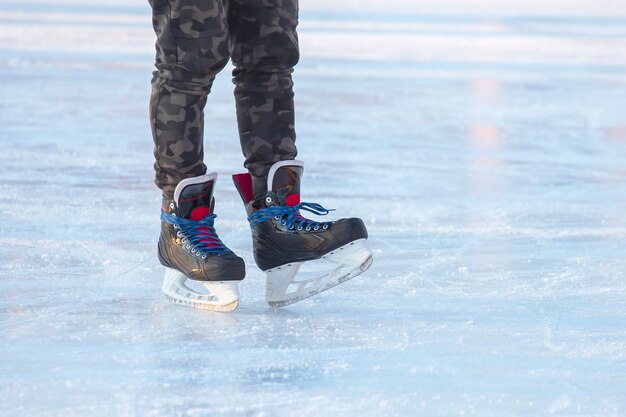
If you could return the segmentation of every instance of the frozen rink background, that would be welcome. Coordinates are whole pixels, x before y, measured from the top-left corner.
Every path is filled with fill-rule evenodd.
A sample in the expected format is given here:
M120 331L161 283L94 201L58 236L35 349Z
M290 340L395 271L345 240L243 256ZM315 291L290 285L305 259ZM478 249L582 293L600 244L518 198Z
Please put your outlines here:
M295 73L300 158L306 162L303 198L338 210L335 214L361 216L368 226L375 262L367 273L318 297L275 311L263 302L264 276L254 265L245 213L228 175L242 170L228 67L217 79L207 107L205 150L209 168L218 171L217 229L224 241L247 261L248 275L242 285L243 303L233 315L202 312L167 304L159 291L163 271L156 258L160 196L152 181L152 143L146 114L154 40L147 1L118 0L96 3L86 0L0 0L0 415L5 416L589 416L626 416L626 7L625 1L393 0L382 2L301 0L301 61Z

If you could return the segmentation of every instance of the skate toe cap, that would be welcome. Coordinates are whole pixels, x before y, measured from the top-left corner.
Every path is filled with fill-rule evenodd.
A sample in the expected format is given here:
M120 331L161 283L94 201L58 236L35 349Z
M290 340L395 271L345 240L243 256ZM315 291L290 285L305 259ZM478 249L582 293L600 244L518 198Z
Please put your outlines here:
M202 281L236 281L243 280L245 276L245 265L243 259L239 257L232 252L228 251L223 253L210 256L201 264L201 269L195 279Z
M362 219L358 218L345 218L335 221L332 227L335 229L335 233L337 233L341 236L341 240L345 242L349 242L360 239L368 239L368 234L367 229Z

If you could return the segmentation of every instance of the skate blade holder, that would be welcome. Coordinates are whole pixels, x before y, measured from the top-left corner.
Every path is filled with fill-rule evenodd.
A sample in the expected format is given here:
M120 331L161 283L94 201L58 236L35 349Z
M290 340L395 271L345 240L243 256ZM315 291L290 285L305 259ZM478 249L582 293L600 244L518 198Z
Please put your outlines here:
M171 268L166 268L162 289L166 297L172 302L190 307L208 310L227 312L235 310L238 306L240 297L238 287L238 281L227 281L213 282L197 281L191 280L179 271ZM206 291L200 292L203 288ZM187 284L193 284L193 287Z
M359 239L326 254L318 260L289 263L266 271L266 301L272 307L282 307L305 299L347 281L364 272L371 266L373 260L370 250L365 246L366 239ZM318 270L330 264L331 270L320 274Z

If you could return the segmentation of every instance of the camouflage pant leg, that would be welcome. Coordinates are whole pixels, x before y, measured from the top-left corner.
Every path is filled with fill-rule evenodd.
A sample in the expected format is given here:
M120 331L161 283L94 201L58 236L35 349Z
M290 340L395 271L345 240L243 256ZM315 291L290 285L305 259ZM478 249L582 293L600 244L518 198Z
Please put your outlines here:
M177 183L184 178L203 174L206 170L203 160L203 109L214 77L228 62L228 32L231 38L233 62L237 68L233 72L241 146L246 159L245 166L253 174L256 195L264 191L265 179L270 166L278 160L292 159L296 156L294 122L292 70L299 57L296 29L297 21L297 0L229 0L227 23L223 0L149 0L153 8L153 23L157 37L157 59L151 99L151 120L155 145L156 184L163 190L164 195L170 197Z
M152 7L154 29L157 35L156 50L156 69L152 82L152 92L150 102L150 118L154 142L156 183L166 197L171 198L175 187L182 179L204 174L206 170L203 160L203 137L204 123L203 110L215 75L226 65L229 59L229 44L226 15L222 0L149 0Z
M231 40L231 54L235 69L233 73L239 133L243 153L246 159L244 165L253 176L254 194L258 195L265 192L267 174L272 163L282 160L294 159L297 153L295 142L294 98L292 76L293 68L299 60L299 52L296 28L298 21L298 0L229 0L228 24Z

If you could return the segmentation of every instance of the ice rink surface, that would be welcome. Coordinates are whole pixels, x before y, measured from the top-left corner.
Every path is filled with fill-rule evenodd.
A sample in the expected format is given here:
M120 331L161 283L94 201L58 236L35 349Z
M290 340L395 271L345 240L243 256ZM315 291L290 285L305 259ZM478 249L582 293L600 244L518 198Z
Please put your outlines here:
M367 273L337 288L287 308L272 310L264 302L264 277L254 264L245 213L229 177L242 169L228 68L218 77L206 111L206 162L221 175L217 190L217 230L228 245L246 260L248 275L242 285L243 303L234 314L202 312L168 304L159 292L163 271L156 258L160 196L152 181L152 143L146 114L154 51L149 6L142 0L112 0L95 6L88 0L0 0L0 415L5 416L77 416L626 416L626 3L622 1L495 1L301 1L301 61L295 73L300 158L306 162L302 199L337 209L337 215L362 217L368 226L375 263Z

